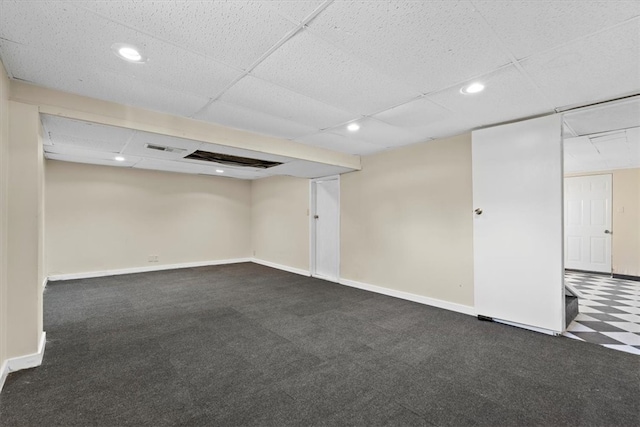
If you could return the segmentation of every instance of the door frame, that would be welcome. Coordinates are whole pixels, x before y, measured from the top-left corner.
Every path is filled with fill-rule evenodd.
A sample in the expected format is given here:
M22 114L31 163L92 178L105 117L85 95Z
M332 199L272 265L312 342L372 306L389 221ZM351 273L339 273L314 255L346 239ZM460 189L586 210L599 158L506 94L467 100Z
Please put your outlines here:
M338 184L337 209L337 247L335 248L337 255L336 277L334 282L338 283L340 279L340 264L341 258L340 254L341 238L341 226L340 222L341 216L340 198L341 200L340 175L331 175L325 177L310 179L309 184L309 266L309 272L311 277L317 277L326 280L333 281L332 279L322 276L318 276L316 272L316 225L315 218L317 206L317 182L337 180Z

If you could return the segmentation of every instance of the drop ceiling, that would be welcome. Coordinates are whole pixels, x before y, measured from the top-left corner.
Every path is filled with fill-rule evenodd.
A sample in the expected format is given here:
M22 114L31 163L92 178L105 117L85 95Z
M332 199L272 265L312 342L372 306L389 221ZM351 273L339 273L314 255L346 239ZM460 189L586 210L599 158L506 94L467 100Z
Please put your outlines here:
M564 172L568 174L632 168L640 168L640 97L634 97L622 101L607 103L573 111L563 114Z
M45 157L49 159L101 165L159 170L171 172L221 176L242 179L257 179L271 176L288 175L306 178L321 177L349 172L353 169L253 151L159 134L41 114L41 120L43 125ZM243 167L185 158L196 150L211 152L281 163L282 164L265 169L254 167ZM166 147L171 151L158 151L147 146Z
M54 89L192 118L350 154L365 155L531 116L553 113L557 109L597 102L640 93L640 2L636 1L341 1L20 1L0 0L0 56L10 77ZM55 129L47 154L51 158L76 157L111 162L106 156L125 149L130 166L188 168L171 162L188 163L177 158L150 158L141 149L138 140L161 137L118 129L86 133L82 123L55 125L53 121L45 126L62 126L66 140L57 142ZM132 64L117 58L110 49L114 43L136 44L149 60L143 64ZM475 80L486 84L483 93L462 95L459 88ZM290 160L283 169L299 173L312 165L298 166ZM345 127L353 121L361 125L359 132L349 132ZM181 141L190 147L202 143Z

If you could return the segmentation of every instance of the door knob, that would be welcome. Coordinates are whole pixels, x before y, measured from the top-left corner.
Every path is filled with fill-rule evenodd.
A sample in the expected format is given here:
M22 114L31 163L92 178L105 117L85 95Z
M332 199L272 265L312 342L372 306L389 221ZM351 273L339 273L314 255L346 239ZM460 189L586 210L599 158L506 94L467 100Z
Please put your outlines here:
M319 216L318 215L314 215L314 219L319 219Z
M612 234L612 231L608 230L605 230L604 233L607 234Z
M474 211L476 215L481 215L483 211L481 208L476 208Z

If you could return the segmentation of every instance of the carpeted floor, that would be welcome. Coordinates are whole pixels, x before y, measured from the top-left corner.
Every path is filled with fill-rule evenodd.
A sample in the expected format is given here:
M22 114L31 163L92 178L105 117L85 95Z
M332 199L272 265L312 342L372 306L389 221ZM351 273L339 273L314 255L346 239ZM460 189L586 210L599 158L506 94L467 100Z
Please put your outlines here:
M251 264L230 265L50 283L45 293L45 328L48 340L42 367L11 374L0 397L0 426L113 426L210 425L214 426L417 425L594 425L640 426L640 357L563 337L552 337L494 323L482 322L472 317Z

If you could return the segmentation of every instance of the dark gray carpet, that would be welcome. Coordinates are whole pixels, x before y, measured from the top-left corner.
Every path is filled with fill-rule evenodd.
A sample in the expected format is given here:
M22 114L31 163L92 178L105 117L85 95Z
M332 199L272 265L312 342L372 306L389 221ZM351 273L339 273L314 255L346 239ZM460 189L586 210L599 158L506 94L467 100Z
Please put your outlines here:
M313 425L413 426L438 425L640 425L640 357L575 340L547 336L477 319L463 315L251 264L230 265L51 283L45 292L45 328L48 340L42 367L11 374L0 397L0 424L4 426L179 425L256 426Z

